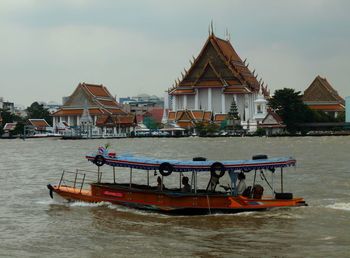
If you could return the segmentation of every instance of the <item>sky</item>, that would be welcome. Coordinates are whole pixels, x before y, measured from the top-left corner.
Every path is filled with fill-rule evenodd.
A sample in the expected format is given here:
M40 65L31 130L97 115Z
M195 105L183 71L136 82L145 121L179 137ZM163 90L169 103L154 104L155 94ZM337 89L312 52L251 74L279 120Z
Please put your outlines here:
M189 59L198 55L208 36L208 28L212 20L214 25L214 32L217 37L225 38L225 30L229 31L232 45L243 60L247 58L250 70L255 70L272 91L286 87L304 91L318 74L329 81L342 97L350 96L349 78L350 66L350 1L344 0L214 0L183 0L171 1L161 0L125 1L103 0L0 0L0 97L17 104L28 106L35 101L52 101L61 102L63 96L69 96L80 82L103 84L118 98L145 93L160 96L172 85L175 79L180 77L183 70L190 67Z

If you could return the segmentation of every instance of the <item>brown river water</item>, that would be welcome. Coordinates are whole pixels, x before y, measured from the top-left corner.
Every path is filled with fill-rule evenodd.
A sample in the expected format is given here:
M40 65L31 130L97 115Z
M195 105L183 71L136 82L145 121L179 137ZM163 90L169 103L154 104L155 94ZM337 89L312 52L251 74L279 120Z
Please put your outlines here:
M212 257L350 257L350 137L327 137L261 138L183 138L173 139L159 138L67 141L55 139L0 140L0 257ZM256 154L266 154L270 156L294 156L297 160L297 169L291 168L285 172L286 189L293 192L295 196L304 197L309 206L305 207L277 209L263 212L250 212L227 215L220 214L201 216L171 216L148 212L134 210L106 203L99 204L67 203L55 197L52 201L45 186L49 183L57 184L63 169L73 169L78 168L95 170L96 166L84 160L84 155L107 143L111 143L111 148L118 153L125 153L162 158L183 159L191 159L195 156L203 156L214 160L247 159ZM134 174L136 182L145 182L145 174L141 172ZM165 186L178 185L178 178L164 180ZM118 179L124 177L128 182L128 174L124 171L117 175ZM104 165L103 170L107 180L110 171ZM155 182L157 177L151 174L151 183ZM204 185L207 178L198 180ZM248 175L247 182L248 186L252 175ZM264 192L269 193L267 186Z

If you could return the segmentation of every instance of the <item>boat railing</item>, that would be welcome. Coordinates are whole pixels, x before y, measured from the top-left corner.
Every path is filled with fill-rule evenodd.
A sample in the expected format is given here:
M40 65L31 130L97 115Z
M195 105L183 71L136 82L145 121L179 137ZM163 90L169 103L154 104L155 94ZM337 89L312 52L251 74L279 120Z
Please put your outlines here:
M75 171L63 170L58 187L58 188L63 187L70 187L75 189L79 189L80 193L84 187L90 183L94 182L98 173L95 171L84 170L80 169L76 169Z

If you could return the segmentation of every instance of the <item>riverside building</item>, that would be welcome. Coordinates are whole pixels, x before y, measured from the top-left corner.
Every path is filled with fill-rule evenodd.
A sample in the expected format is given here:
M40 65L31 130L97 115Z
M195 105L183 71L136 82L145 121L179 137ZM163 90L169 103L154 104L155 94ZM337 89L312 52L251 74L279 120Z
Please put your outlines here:
M267 114L266 107L266 99L269 95L269 91L260 78L260 81L255 71L251 72L246 61L241 59L229 41L216 37L212 31L209 36L198 56L191 61L191 67L187 70L185 69L181 79L177 80L173 86L168 91L170 98L168 117L168 121L182 125L186 125L188 130L197 120L210 120L216 123L215 119L224 120L230 109L231 103L235 100L240 118L240 123L245 130L254 131L258 128L258 123L262 121Z

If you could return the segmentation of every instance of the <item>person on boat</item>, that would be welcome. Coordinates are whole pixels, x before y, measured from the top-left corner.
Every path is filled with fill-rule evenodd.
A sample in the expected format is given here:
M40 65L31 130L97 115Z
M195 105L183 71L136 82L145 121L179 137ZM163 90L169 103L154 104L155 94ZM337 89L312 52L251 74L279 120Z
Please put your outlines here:
M182 178L182 183L183 187L181 188L181 192L191 192L191 187L189 183L189 178L185 176Z
M244 190L245 192L246 187L245 178L246 178L243 172L242 172L238 174L239 184L238 182L237 189L237 194L239 195L243 194Z
M160 191L165 190L165 187L163 183L162 184L162 180L160 176L158 176L157 179L157 190Z

